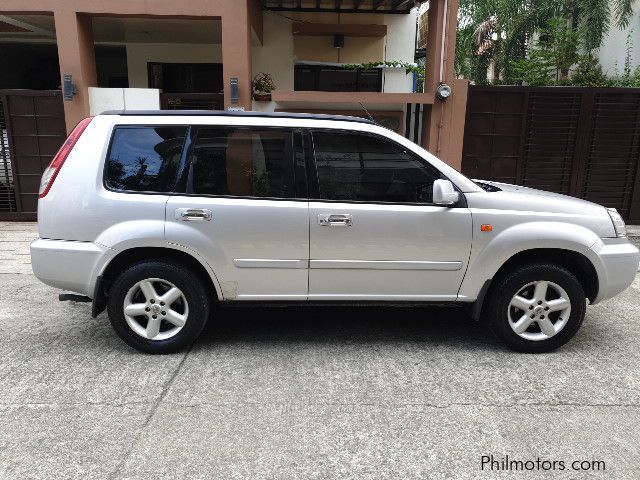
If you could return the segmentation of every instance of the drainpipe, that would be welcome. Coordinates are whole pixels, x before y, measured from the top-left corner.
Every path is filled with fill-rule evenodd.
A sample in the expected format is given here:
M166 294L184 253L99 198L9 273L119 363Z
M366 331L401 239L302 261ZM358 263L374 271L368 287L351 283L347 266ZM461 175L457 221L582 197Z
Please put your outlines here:
M441 57L439 77L439 83L443 83L444 79L444 69L446 54L446 49L448 45L446 38L448 35L447 23L448 17L448 0L444 0L444 7L442 36L441 51Z
M448 18L448 0L444 0L443 27L442 32L441 55L440 63L439 82L441 85L444 81L444 73L446 54L446 50L448 46L447 38L448 34L447 22ZM436 147L436 156L440 157L441 147L442 130L444 125L444 111L442 111L439 119L437 140Z

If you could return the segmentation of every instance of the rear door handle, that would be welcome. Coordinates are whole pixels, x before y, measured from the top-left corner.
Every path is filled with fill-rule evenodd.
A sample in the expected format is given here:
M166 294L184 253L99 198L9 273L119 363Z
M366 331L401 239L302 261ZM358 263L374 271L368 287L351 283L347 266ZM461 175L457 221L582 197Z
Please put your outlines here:
M210 221L212 218L212 211L208 209L192 208L179 208L175 210L175 219L183 221Z
M321 226L352 226L352 214L318 214L318 224Z

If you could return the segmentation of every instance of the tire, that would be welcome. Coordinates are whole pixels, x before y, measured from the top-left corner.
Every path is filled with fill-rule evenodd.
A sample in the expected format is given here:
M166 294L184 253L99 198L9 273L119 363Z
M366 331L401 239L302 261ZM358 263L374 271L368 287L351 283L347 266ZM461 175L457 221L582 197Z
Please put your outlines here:
M145 353L164 354L177 352L192 344L199 336L207 321L210 307L209 297L197 274L179 263L169 260L148 260L131 266L118 276L111 287L108 297L107 313L112 326L119 337L130 346ZM125 314L125 301L129 305Z
M487 310L487 321L493 333L512 349L524 353L542 353L554 350L568 342L575 334L583 323L586 309L586 298L581 284L573 274L564 268L554 264L536 264L519 268L502 277L492 289ZM570 302L567 311L565 299ZM546 295L542 295L546 283Z

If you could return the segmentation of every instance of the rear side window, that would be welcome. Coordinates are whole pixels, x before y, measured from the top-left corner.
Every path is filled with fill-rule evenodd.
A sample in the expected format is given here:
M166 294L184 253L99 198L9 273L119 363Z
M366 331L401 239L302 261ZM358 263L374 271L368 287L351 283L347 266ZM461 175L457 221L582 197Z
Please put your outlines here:
M293 168L292 142L293 134L292 130L248 127L199 128L191 153L190 177L188 193L208 195L284 198L295 198L295 186Z
M187 127L163 126L143 126L139 127L115 127L106 165L106 183L111 189L144 192L169 192L173 187L184 146Z
M431 203L433 199L433 182L440 177L439 172L415 155L396 143L378 136L358 133L325 131L313 131L313 137L320 199L354 201L402 203Z

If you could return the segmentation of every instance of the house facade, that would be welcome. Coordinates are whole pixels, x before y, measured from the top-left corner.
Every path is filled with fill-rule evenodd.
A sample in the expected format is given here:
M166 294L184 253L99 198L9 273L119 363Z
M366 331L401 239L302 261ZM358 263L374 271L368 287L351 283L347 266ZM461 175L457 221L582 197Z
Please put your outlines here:
M331 113L372 116L381 123L418 142L456 167L460 165L467 89L467 82L455 78L453 67L458 0L434 0L429 7L425 82L405 69L415 61L416 47L417 7L413 0L193 0L184 3L173 0L2 0L0 10L0 89L62 90L66 131L70 130L81 118L110 108L229 109ZM258 73L270 73L276 85L270 100L254 100L251 87L252 78ZM435 92L441 83L451 86L451 97L441 101ZM395 66L378 66L391 61Z

